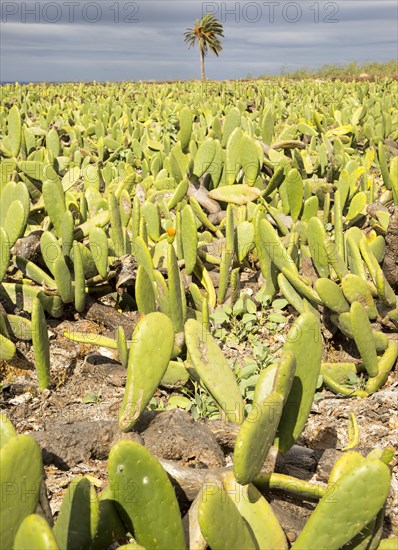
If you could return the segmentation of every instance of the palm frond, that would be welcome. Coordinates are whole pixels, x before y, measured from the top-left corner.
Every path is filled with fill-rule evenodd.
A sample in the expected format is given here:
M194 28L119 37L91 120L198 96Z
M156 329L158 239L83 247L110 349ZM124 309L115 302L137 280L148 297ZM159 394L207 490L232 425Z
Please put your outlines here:
M195 21L195 27L187 29L184 35L184 40L190 48L197 42L200 50L205 56L209 50L213 53L218 56L222 49L222 45L220 39L224 37L222 23L211 14L205 14L201 19Z

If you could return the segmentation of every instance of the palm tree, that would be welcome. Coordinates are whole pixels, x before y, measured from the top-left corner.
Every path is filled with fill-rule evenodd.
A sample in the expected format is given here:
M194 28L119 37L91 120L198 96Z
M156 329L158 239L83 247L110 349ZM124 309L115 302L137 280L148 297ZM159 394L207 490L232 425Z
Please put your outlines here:
M211 14L205 14L202 18L195 21L195 25L194 29L188 28L184 35L185 39L184 41L188 44L190 49L198 41L200 55L201 71L201 79L203 83L205 81L204 58L209 50L218 56L222 49L222 46L219 37L224 37L223 31L223 27L220 21Z

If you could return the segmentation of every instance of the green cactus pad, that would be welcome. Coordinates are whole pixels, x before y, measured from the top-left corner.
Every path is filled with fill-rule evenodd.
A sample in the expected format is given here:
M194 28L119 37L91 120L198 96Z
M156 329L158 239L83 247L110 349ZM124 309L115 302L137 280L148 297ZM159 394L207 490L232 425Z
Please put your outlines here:
M4 413L0 412L0 448L4 446L10 439L16 437L17 435L12 423Z
M351 200L350 205L348 211L346 215L346 221L356 220L360 216L365 214L365 212L367 201L366 194L363 192L358 192Z
M304 201L303 214L302 212L301 220L304 221L308 222L312 217L316 217L319 209L319 200L317 196L312 196L310 197Z
M358 243L354 237L346 231L345 236L346 245L347 253L347 260L351 273L357 275L366 282L366 272L364 264L360 252ZM352 230L355 229L355 225L353 228L349 228Z
M154 282L156 299L159 306L160 311L170 317L170 309L171 311L170 302L170 295L168 287L166 282L162 274L158 270L154 270Z
M293 383L294 377L296 370L296 360L295 356L293 352L285 349L283 349L277 368L274 380L274 385L273 389L281 394L285 402L286 402Z
M94 261L99 274L104 278L106 278L108 269L108 240L107 236L105 232L102 228L98 227L94 227L90 230L89 237L89 244L92 255Z
M28 212L20 200L16 199L11 204L8 209L4 220L2 220L2 225L6 230L8 237L10 247L13 247L18 238L22 236L25 229L28 216Z
M110 235L113 242L114 248L117 256L119 257L125 255L125 250L123 238L122 226L120 210L118 202L116 197L114 193L109 193L108 200L109 205L110 223Z
M341 313L347 312L350 310L350 306L344 296L343 292L339 286L334 282L329 279L321 277L315 281L315 289L323 302L325 306L326 306L333 311L340 314Z
M348 268L345 262L339 252L337 244L334 242L327 240L324 245L324 249L327 255L329 265L333 269L337 276L340 281L349 273Z
M396 297L394 292L387 280L377 260L372 252L365 236L363 236L359 242L360 251L375 285L380 299L390 307L395 307L396 303Z
M0 549L12 549L14 538L20 525L24 518L35 511L39 498L40 488L43 472L42 460L40 447L32 437L27 435L20 435L10 438L6 444L0 448L0 466L2 489L2 505L0 509Z
M189 181L186 179L182 179L175 190L174 194L173 195L169 200L167 203L167 209L172 210L179 202L183 200L187 193L189 186Z
M319 218L315 217L309 220L308 225L308 242L310 249L312 259L315 267L319 275L326 278L329 276L329 263L325 248L325 244L327 240L326 232L323 224Z
M377 235L373 240L369 241L369 245L370 249L378 262L380 263L383 261L386 249L386 242L383 236L381 235ZM388 226L388 221L386 224L386 229Z
M161 386L170 388L182 386L186 384L189 379L189 375L186 368L183 363L176 361L170 361L168 365L167 369L161 380L160 384Z
M213 160L216 153L216 145L214 139L209 137L204 141L201 144L196 154L194 159L193 174L199 178L208 170Z
M212 550L254 550L258 547L253 533L245 519L241 515L231 498L222 486L215 483L210 483L203 492L203 498L199 505L198 514L200 528L205 539Z
M267 219L259 219L256 224L256 246L261 248L256 250L259 255L267 254L280 271L284 268L290 271L295 275L298 275L298 271L296 266L292 259L287 252L275 230Z
M13 105L9 112L7 119L7 134L4 138L3 143L5 151L12 157L17 157L19 153L21 145L22 137L22 127L20 114L19 109L17 105Z
M74 278L74 303L76 311L81 312L85 309L85 277L84 272L83 261L81 251L78 243L75 240L73 243L73 256Z
M154 272L153 261L151 255L145 242L139 235L135 240L133 250L133 254L137 259L138 263L144 267L151 281L153 281L154 276Z
M70 484L64 496L60 510L55 524L53 530L57 543L61 549L70 550L74 550L78 548L90 548L92 542L98 527L99 515L99 505L97 495L94 487L86 477L76 477Z
M386 188L390 190L392 188L390 176L388 169L388 165L387 150L381 139L378 144L377 150L380 169L384 184Z
M377 354L373 336L372 328L367 314L364 307L358 302L352 302L350 310L350 319L353 335L364 365L369 375L374 378L378 373L378 369Z
M48 150L52 153L53 157L58 157L60 154L60 143L57 131L55 128L51 128L48 132L46 138L46 146Z
M231 133L227 142L225 152L225 168L224 166L226 185L232 185L236 182L236 178L241 167L241 157L240 152L241 148L241 144L243 137L243 132L241 127L236 127ZM257 164L258 162L258 156L257 158Z
M279 166L274 172L273 176L270 179L265 189L263 190L262 195L265 197L269 195L276 189L281 185L284 180L285 176L284 170L284 166Z
M231 134L235 128L240 127L241 123L241 113L238 107L232 107L227 112L224 120L223 129L222 142L222 146L225 147Z
M98 512L99 516L96 532L89 550L102 550L113 544L115 541L125 537L127 532L127 529L123 523L117 509L117 504L113 497L110 485L108 485L101 493L99 500L99 508Z
M62 254L61 248L55 235L48 231L44 231L40 238L40 247L41 255L48 269L53 273L53 269L55 262L59 259Z
M221 255L220 272L219 286L217 296L217 303L221 304L224 302L227 290L228 290L228 283L230 271L232 264L233 256L233 252L227 251L229 250L224 250Z
M383 524L384 514L384 510L382 509L377 516L373 519L355 536L347 543L343 546L343 550L376 550L381 534L379 535L375 532L376 528L376 520L382 514L383 518L381 521ZM376 535L374 538L374 532Z
M36 550L58 550L59 547L51 528L43 517L37 514L30 514L24 519L19 528L15 537L13 548L15 550L29 550L33 548Z
M66 211L65 200L65 194L61 182L58 180L47 180L43 183L42 190L42 194L46 210L55 228L58 237L61 238L62 234L63 216Z
M288 546L287 540L283 530L269 503L261 494L255 486L251 484L244 486L238 484L231 471L223 477L223 485L240 513L251 529L258 547L264 550L287 550Z
M39 298L35 298L33 301L32 310L32 337L36 371L40 390L48 388L50 381L50 354L49 341L46 320L43 308Z
M80 240L84 237L87 237L92 229L95 227L102 227L106 226L109 222L110 216L109 210L102 210L80 225L75 229L74 236L75 240Z
M375 319L377 316L377 310L368 283L358 275L352 274L347 274L342 280L342 290L346 298L350 304L356 301L360 302L367 312L369 319Z
M350 470L364 464L367 460L361 454L355 451L347 451L341 455L334 465L329 475L328 484L330 485L337 484L342 475L346 473Z
M5 323L8 333L11 337L29 341L32 339L32 334L31 321L20 316L9 314L5 318Z
M61 248L55 236L47 231L46 231L41 235L40 244L42 256L48 268L52 273L54 277L56 285L62 300L65 304L71 302L73 298L70 272Z
M161 230L159 210L158 205L148 201L141 205L141 213L145 221L147 227L148 235L152 241L157 242L159 239Z
M207 550L207 543L202 534L199 523L198 513L198 509L200 504L203 500L203 493L206 488L206 484L203 484L200 489L191 505L187 514L185 515L183 520L186 537L188 541L188 547L197 550Z
M396 550L396 549L398 545L398 537L392 537L390 538L381 540L377 548L377 550Z
M293 477L288 475L276 473L260 473L252 483L263 493L267 493L271 490L281 490L291 495L304 499L308 498L318 500L326 494L328 489L323 485L317 484Z
M322 363L321 368L321 375L326 386L335 393L339 394L366 397L367 393L362 390L358 390L353 386L349 384L354 377L355 379L357 371L354 363Z
M140 265L137 270L136 278L135 291L135 295L138 311L142 314L147 314L156 311L156 304L155 295L152 283L148 276L147 272L144 267Z
M349 470L338 479L338 491L335 498L328 494L321 499L292 548L296 550L307 550L311 548L324 548L330 550L338 550L364 528L376 515L383 505L388 495L390 487L390 472L388 467L379 460L374 459Z
M323 305L323 301L320 298L316 291L313 289L298 276L294 274L286 268L282 268L282 273L290 283L296 290L300 295L308 300L312 303L319 305Z
M390 339L388 346L384 354L378 360L377 375L369 379L366 384L365 389L369 394L373 393L383 386L387 380L389 375L397 360L398 356L398 343Z
M284 400L282 395L277 392L273 392L268 396L258 405L253 408L243 423L238 433L234 449L233 464L234 473L237 480L242 486L252 482L255 477L260 471L272 445L282 412Z
M14 356L16 352L16 348L13 342L8 338L2 334L0 334L0 360L3 361L9 361Z
M303 205L303 182L300 174L297 169L293 168L288 173L283 184L286 185L286 190L290 209L290 213L294 222L296 222L299 216L301 209Z
M186 107L181 110L180 115L180 129L178 134L178 138L181 144L181 148L184 153L188 152L192 129L193 119L193 115L191 109Z
M252 223L248 221L244 221L236 226L235 234L236 238L236 255L240 264L245 258L250 251L254 248L254 227Z
M116 330L115 338L116 340L117 348L120 361L123 367L127 368L128 360L128 349L126 335L124 330L122 326L118 326Z
M185 268L188 275L192 274L195 267L197 256L198 239L196 223L196 218L190 205L186 205L182 211L181 230L182 228L182 244L185 263Z
M7 271L9 264L11 247L10 246L8 234L4 228L0 226L0 249L1 253L0 258L0 282L2 281Z
M274 363L264 369L260 374L257 381L254 392L253 399L253 407L260 405L274 390L275 380L278 367L278 364Z
M304 312L296 321L289 332L284 346L284 350L293 352L296 359L296 370L291 389L283 410L277 433L276 444L281 453L286 453L295 442L303 429L309 415L316 387L321 365L322 341L319 322L312 312Z
M398 159L395 157L391 159L390 166L390 177L392 188L393 199L395 204L398 204Z
M184 535L178 503L171 483L165 471L153 455L144 447L133 441L120 441L113 446L110 452L108 463L108 470L113 499L117 502L124 520L130 532L134 532L134 536L137 542L149 550L154 549L165 550L186 548Z
M91 345L96 345L110 348L111 349L117 349L117 344L115 340L111 338L94 333L88 333L78 332L74 330L65 330L63 335L71 340Z
M39 287L24 284L6 283L2 283L0 286L0 296L28 312L32 312L32 305L35 297L39 298L45 311L55 318L61 317L63 312L63 306L61 298L58 296L49 296L44 294Z
M207 331L204 325L194 319L189 319L185 324L185 339L189 355L196 371L208 391L212 396L230 421L234 422L241 423L243 419L244 408L240 390L232 370L229 366L225 357L214 338Z
M32 262L20 256L14 256L13 261L20 270L28 277L42 286L43 282L46 285L50 288L55 288L56 284L55 280L50 276L42 269Z
M285 276L280 272L277 279L280 290L282 294L286 299L295 309L299 313L303 313L304 311L303 299L301 297Z
M172 353L174 342L174 333L171 321L167 316L159 312L155 312L147 315L139 321L133 333L127 370L127 379L123 401L119 413L119 426L122 431L126 432L130 431L147 405L165 373Z
M168 283L170 303L170 317L172 321L175 332L182 332L184 327L184 309L185 293L183 296L181 281L181 276L174 248L172 244L168 244L168 257L167 261L169 282Z
M376 350L378 352L384 352L387 348L389 344L389 340L388 335L384 333L379 331L375 331L377 332L373 332L373 336L375 344Z
M243 205L256 200L261 195L261 191L256 187L252 187L245 184L235 184L233 185L225 185L212 190L209 193L210 198L221 202L232 203L239 205Z
M258 152L256 142L247 135L245 134L241 139L239 144L240 152L240 163L243 169L245 177L245 181L249 186L253 186L257 178L260 169Z

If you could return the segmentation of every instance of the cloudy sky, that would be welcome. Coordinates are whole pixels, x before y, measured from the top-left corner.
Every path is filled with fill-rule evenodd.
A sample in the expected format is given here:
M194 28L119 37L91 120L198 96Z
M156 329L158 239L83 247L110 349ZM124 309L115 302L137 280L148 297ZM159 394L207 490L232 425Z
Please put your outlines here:
M292 70L302 67L316 68L326 63L345 64L351 61L384 61L397 58L398 9L396 0L383 1L365 0L333 0L201 2L194 0L138 0L134 2L127 0L55 0L15 1L0 0L0 81L101 81L190 79L199 77L199 55L196 49L188 50L183 41L183 32L206 12L212 13L222 21L224 29L223 51L219 59L211 54L206 59L207 77L213 79L230 79L278 73L282 68Z

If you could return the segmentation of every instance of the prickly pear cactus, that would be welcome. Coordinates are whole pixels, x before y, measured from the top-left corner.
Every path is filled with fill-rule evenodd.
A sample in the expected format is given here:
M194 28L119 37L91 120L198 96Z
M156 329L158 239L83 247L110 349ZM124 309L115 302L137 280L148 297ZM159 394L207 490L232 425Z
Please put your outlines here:
M308 550L308 548L324 548L330 550L338 550L360 532L376 515L382 507L388 495L390 486L390 472L388 467L378 459L369 459L357 467L351 468L336 481L339 496L333 499L328 493L323 497L310 517L301 533L293 546L294 550Z
M252 531L249 525L242 516L232 500L221 484L213 482L207 485L203 493L203 498L199 505L198 514L200 529L210 548L217 550L252 550L256 549L257 545Z
M124 397L119 412L119 426L122 431L130 431L151 398L166 371L172 353L174 342L174 330L170 319L161 312L153 312L142 318L137 325L132 338L127 368L127 378Z
M215 339L208 333L206 327L194 319L189 319L185 324L185 338L188 351L191 360L197 373L208 391L213 397L228 419L233 422L241 423L243 419L243 414L244 408L241 393L235 377Z
M90 550L101 550L110 546L113 542L126 536L127 529L123 523L120 516L117 511L116 506L116 502L113 497L111 488L109 484L102 492L99 498L98 522L96 531L91 545Z
M276 437L276 445L283 454L294 444L304 427L308 417L313 400L321 365L322 345L322 339L319 321L312 312L304 312L295 322L288 334L284 348L285 350L293 352L296 360L296 368L291 389L284 406Z
M2 505L0 509L0 548L8 549L13 547L14 538L24 518L35 511L39 498L40 488L43 472L42 460L40 447L32 437L27 435L17 435L8 440L0 449L0 465L2 489Z
M288 546L286 536L269 503L254 485L250 484L245 486L239 484L234 477L232 472L228 472L223 479L223 485L229 496L252 531L258 547L265 550L287 550Z
M0 447L2 447L12 438L16 437L17 434L11 422L5 414L0 412Z
M373 336L372 328L367 314L364 307L358 302L352 302L350 310L350 318L354 339L360 353L364 365L369 375L373 377L377 375L378 371L378 364L376 348Z
M69 486L63 500L59 514L53 529L55 537L60 548L64 548L70 550L77 548L90 548L92 542L96 533L99 519L99 504L95 489L87 477L79 477L74 479Z
M235 445L233 461L234 465L234 473L237 480L242 486L252 482L254 478L260 471L271 446L274 440L275 434L281 417L284 400L282 395L277 392L273 392L258 405L253 408L243 423L238 433Z
M117 502L119 510L130 532L134 532L135 540L149 550L185 549L186 545L178 503L172 486L166 473L154 456L144 447L132 441L120 441L112 447L108 462L108 470L113 499Z
M32 548L36 550L60 550L53 532L51 528L43 517L37 514L31 514L26 517L21 524L17 532L14 542L13 549L16 550L28 550Z
M345 298L343 292L337 284L331 280L323 277L318 279L315 284L315 289L324 304L330 309L335 312L340 314L346 312L348 312L350 308L349 304Z
M39 298L35 297L33 301L32 310L32 333L33 349L34 353L36 370L38 379L39 387L42 390L48 388L50 381L50 354L48 334L46 321L43 308Z

